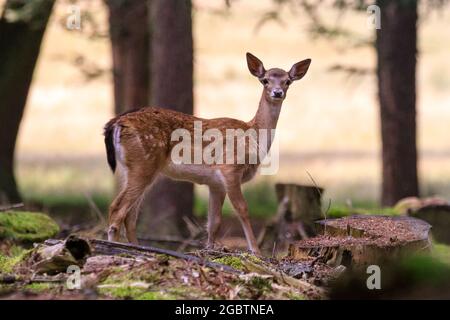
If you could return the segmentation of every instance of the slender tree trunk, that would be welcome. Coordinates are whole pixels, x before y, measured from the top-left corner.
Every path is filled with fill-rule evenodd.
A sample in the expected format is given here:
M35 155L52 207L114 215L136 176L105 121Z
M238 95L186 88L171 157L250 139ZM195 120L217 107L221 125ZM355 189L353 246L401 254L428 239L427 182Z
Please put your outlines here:
M416 131L416 60L417 50L416 46L417 36L417 0L376 0L381 9L381 29L377 31L376 45L378 61L378 66L377 70L381 123L382 151L382 205L392 205L402 198L409 196L419 196L417 166Z
M112 48L113 65L115 113L119 114L129 110L146 106L149 104L150 90L149 49L150 45L149 28L148 29L149 17L148 6L147 1L140 0L136 1L110 0L105 0L109 10L109 23L111 44Z
M43 36L54 4L54 0L43 0L32 2L9 0L6 4L0 22L0 133L0 203L9 203L21 201L14 175L14 154L17 136L37 59L39 54ZM8 20L8 14L13 12L18 15L18 20ZM23 14L29 10L29 14Z
M150 8L151 14L151 35L152 39L151 54L151 104L157 106L168 108L190 114L193 114L193 47L191 5L191 0L152 0ZM149 194L149 201L145 203L143 215L144 224L153 225L152 234L175 234L180 233L186 236L188 232L184 218L191 218L193 214L193 184L185 182L176 182L160 176Z

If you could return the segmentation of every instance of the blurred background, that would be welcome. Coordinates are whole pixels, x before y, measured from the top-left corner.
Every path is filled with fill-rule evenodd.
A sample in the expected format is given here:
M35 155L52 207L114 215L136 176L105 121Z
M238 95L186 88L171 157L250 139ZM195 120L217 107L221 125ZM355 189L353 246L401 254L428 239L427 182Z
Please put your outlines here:
M320 186L325 189L322 199L328 213L342 207L376 209L391 206L405 196L439 196L448 200L450 196L450 140L447 135L450 118L450 65L448 61L450 46L450 8L445 1L410 1L405 8L393 1L377 1L381 8L381 31L368 26L368 5L376 1L214 0L124 1L118 0L34 1L4 0L0 2L2 13L0 28L0 147L0 204L22 202L50 213L62 223L70 226L97 223L97 213L105 214L116 191L114 177L107 166L102 133L104 124L116 113L151 104L172 108L207 118L227 116L249 121L256 111L261 89L260 83L248 73L245 57L247 51L259 57L267 68L278 67L288 70L292 64L306 58L313 59L307 77L292 86L284 103L277 129L280 146L280 169L275 176L258 176L244 187L255 224L274 215L278 206L273 185L278 182ZM141 232L154 233L162 223L167 225L166 210L175 221L200 221L207 213L207 190L201 186L177 185L159 180L153 203L143 205ZM232 209L227 202L224 212L229 215ZM188 95L183 101L176 97Z

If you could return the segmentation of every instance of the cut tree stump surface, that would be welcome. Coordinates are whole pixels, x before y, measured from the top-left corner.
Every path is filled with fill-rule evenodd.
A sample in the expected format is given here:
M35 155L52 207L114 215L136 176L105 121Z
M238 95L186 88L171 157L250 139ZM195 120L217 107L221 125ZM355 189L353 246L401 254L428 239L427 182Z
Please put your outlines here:
M330 236L343 235L350 236L356 238L362 238L374 244L381 246L391 246L395 244L411 242L412 241L428 239L428 234L431 226L424 221L415 218L399 216L400 217L380 216L353 216L345 218L322 220L317 223L325 234Z
M303 259L312 257L321 260L329 265L362 266L392 259L411 252L428 249L430 245L429 235L430 225L419 219L403 216L396 217L386 216L366 216L361 215L335 219L322 220L317 222L320 236L299 241L291 244L289 248L289 256L298 259Z

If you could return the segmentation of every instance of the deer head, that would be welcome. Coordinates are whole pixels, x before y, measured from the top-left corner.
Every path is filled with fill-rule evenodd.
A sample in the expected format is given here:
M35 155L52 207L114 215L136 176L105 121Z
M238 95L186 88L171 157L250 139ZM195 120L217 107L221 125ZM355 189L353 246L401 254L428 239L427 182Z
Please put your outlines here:
M285 70L278 68L272 68L266 71L262 62L255 56L250 53L246 53L247 63L250 73L259 79L259 80L264 87L264 95L267 100L271 102L281 102L285 99L287 91L292 82L303 78L307 71L311 62L311 59L306 59L302 61L295 63L287 73Z

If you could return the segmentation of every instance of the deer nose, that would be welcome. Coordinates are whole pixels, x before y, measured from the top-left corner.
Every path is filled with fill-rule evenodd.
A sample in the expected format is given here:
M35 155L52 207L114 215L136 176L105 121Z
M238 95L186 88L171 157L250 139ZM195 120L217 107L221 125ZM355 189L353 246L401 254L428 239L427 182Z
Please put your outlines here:
M282 98L284 93L283 94L283 90L279 89L274 89L272 92L272 96L275 98Z

